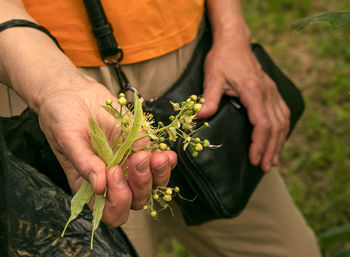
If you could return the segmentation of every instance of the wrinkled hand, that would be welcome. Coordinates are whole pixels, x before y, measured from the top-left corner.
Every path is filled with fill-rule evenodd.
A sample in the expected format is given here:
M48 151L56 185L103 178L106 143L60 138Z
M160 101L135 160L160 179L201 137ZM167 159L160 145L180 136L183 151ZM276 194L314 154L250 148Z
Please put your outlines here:
M40 125L47 138L49 143L66 174L69 184L73 191L78 191L84 177L93 187L96 194L102 194L107 183L108 187L107 198L102 220L109 225L118 226L126 222L130 208L139 209L148 201L153 184L165 186L168 182L171 170L176 164L176 155L173 151L149 153L145 151L138 152L131 156L128 165L128 179L124 177L121 167L117 166L111 167L107 172L105 163L92 151L88 118L93 118L103 130L109 140L113 143L113 138L118 132L115 119L100 107L108 99L116 100L105 87L93 81L88 81L74 87L59 90L44 97L39 110L39 117Z
M216 113L220 99L223 94L239 97L241 102L246 108L248 112L249 119L253 126L252 141L249 152L249 156L250 160L253 165L260 165L263 171L268 171L271 166L277 165L280 152L289 130L290 114L288 107L280 95L274 82L264 73L255 57L250 49L250 44L240 42L236 43L231 41L219 42L214 44L207 57L205 63L205 73L204 92L203 97L206 101L198 118L204 118Z

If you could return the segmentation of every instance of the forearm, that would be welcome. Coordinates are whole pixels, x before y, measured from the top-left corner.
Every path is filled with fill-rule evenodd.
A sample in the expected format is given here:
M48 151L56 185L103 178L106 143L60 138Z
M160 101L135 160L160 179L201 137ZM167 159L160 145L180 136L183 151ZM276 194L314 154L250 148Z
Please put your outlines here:
M0 32L0 82L8 85L12 87L34 111L38 112L39 108L45 97L63 88L71 86L75 82L79 83L84 80L81 74L64 54L60 51L51 38L41 31L32 28L14 27ZM7 0L2 0L0 3L0 23L13 19L24 19L34 21L32 17L25 11L21 1Z
M206 2L213 35L214 43L220 41L230 41L230 43L239 44L246 44L250 42L250 31L244 19L242 11L241 6L240 0L207 0Z

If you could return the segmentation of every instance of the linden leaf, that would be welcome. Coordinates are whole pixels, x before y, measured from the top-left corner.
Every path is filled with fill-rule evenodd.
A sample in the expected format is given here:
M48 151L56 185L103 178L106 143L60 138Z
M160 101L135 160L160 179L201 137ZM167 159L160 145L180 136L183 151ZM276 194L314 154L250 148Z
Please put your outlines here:
M121 118L121 114L115 109L111 106L102 105L102 108L108 112L110 114L116 119L119 120Z
M142 102L141 102L136 93L134 95L135 102L134 105L134 114L132 126L124 142L120 147L114 156L108 167L109 168L114 165L116 165L120 163L122 159L125 154L131 147L140 131L143 118Z
M93 239L95 230L97 229L101 220L105 204L106 198L104 195L96 195L94 204L93 209L93 222L92 220L93 225L91 237L90 249L92 250L93 248Z
M91 118L89 120L90 129L90 133L92 141L92 147L97 156L101 158L105 163L107 165L110 163L113 158L113 152L104 133L103 132L99 127L97 123Z
M112 148L112 151L115 152L119 149L123 142L123 138L121 133L115 136Z
M61 235L62 238L70 222L73 220L81 213L84 206L91 198L94 192L93 188L91 186L88 181L84 180L81 186L74 196L73 197L71 201L71 214Z

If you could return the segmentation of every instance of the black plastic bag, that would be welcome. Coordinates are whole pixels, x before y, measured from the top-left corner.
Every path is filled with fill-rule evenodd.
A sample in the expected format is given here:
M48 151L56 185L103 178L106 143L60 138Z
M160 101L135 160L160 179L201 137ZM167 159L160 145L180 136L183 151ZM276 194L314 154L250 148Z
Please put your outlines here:
M74 257L101 256L133 257L138 255L121 229L109 227L101 223L94 236L94 249L90 251L90 237L92 226L91 222L92 218L90 210L86 207L78 218L71 223L65 234L64 238L59 237L70 214L70 202L71 198L64 174L39 127L36 115L27 109L22 115L10 118L0 118L0 247L0 256L65 256Z

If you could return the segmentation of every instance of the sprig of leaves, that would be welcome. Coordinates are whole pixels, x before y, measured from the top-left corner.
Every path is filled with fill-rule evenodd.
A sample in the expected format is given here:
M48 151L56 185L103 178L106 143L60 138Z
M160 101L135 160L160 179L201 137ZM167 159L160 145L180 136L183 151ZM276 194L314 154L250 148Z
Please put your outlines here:
M152 114L144 114L142 108L142 101L135 92L134 97L134 105L128 108L124 93L119 95L118 103L120 108L114 108L112 100L107 100L105 105L101 107L115 118L120 129L120 133L116 135L112 147L110 146L107 138L102 130L92 118L89 119L90 132L92 143L92 148L96 155L102 159L107 166L107 170L114 165L118 165L122 166L130 154L142 150L152 150L159 149L163 151L170 150L170 147L165 142L176 141L178 137L183 137L184 149L190 148L195 156L206 147L210 147L209 141L205 139L193 138L190 136L200 129L209 125L205 123L197 129L195 121L196 115L200 110L204 100L194 95L189 98L180 104L171 102L174 110L178 114L169 117L170 124L164 125L161 121L156 124ZM148 202L144 207L152 217L157 217L158 212L157 209L162 210L169 208L168 202L175 196L179 194L179 188L162 187L155 185L153 189ZM94 191L88 181L83 180L83 184L71 200L71 214L61 235L63 237L68 226L71 221L78 217L86 203L90 201L94 195ZM93 239L94 233L98 227L102 217L107 195L107 185L103 195L95 195L94 199L91 241L90 247L93 249ZM151 138L149 144L143 147L135 149L133 147L134 142L145 137ZM142 132L143 136L137 136Z

